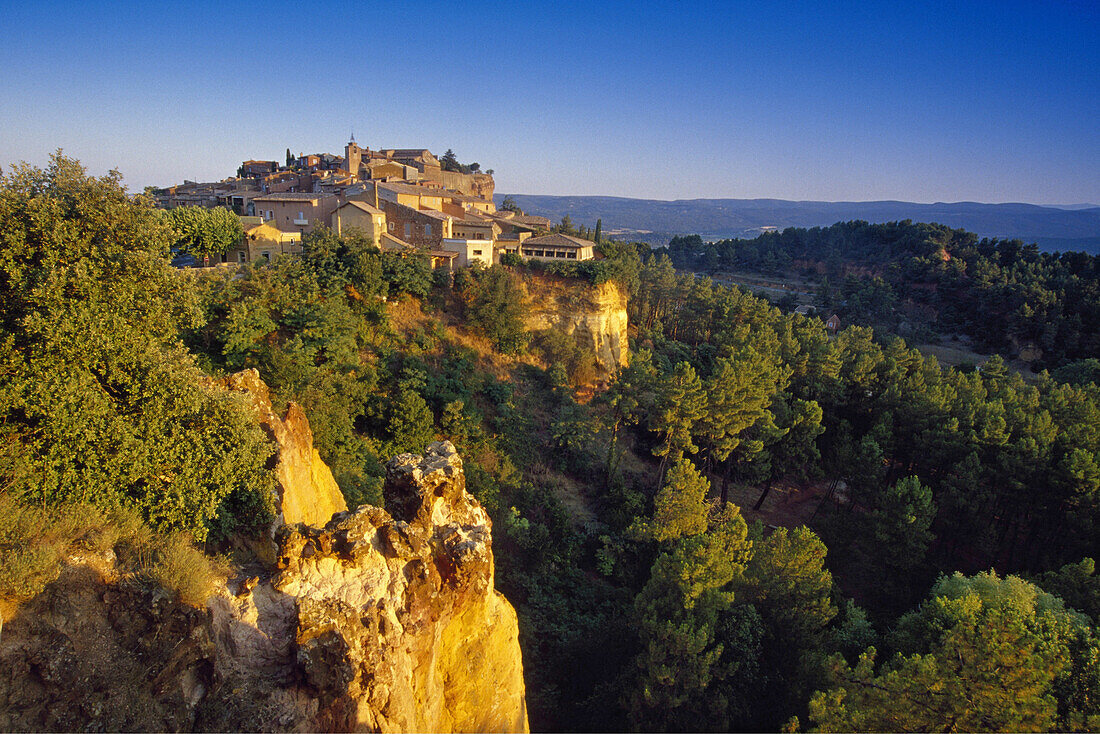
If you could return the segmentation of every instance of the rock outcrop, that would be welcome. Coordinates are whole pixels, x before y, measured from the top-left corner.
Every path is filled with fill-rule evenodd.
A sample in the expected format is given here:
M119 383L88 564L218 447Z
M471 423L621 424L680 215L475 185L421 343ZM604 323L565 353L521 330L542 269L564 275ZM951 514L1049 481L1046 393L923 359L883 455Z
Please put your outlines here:
M525 277L525 286L528 296L529 312L525 323L527 330L535 332L551 328L572 337L579 348L593 351L599 368L609 374L629 363L627 297L614 281L593 285L575 280L533 273Z
M19 608L4 626L0 649L0 729L13 730L129 729L134 730L427 731L528 731L516 613L495 587L490 519L465 489L462 462L449 442L431 444L424 456L400 455L388 464L384 493L386 509L368 506L335 514L322 528L303 524L284 525L276 531L277 563L240 569L203 610L185 606L164 592L113 576L110 558L74 558L47 590Z
M516 612L495 588L489 517L465 490L462 463L449 441L432 444L424 456L402 455L389 462L384 494L388 511L368 506L337 516L322 529L298 526L279 531L280 571L272 586L297 601L297 660L307 681L319 696L318 725L326 729L361 729L381 731L527 731L527 724Z
M348 510L346 502L331 472L313 445L313 435L304 411L297 403L290 402L285 415L281 418L273 409L269 389L255 369L248 369L228 376L221 382L226 389L242 393L259 423L277 444L276 464L275 468L280 495L275 506L280 509L280 523L323 525L336 513Z

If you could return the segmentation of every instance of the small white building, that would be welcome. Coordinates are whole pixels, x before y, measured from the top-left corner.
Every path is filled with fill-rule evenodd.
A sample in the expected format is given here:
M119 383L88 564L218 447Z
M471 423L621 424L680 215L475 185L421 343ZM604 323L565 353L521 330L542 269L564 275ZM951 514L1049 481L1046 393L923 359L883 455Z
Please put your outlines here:
M488 268L494 264L494 244L491 240L456 238L443 238L442 243L442 250L457 253L453 266L461 268L470 267L477 261Z

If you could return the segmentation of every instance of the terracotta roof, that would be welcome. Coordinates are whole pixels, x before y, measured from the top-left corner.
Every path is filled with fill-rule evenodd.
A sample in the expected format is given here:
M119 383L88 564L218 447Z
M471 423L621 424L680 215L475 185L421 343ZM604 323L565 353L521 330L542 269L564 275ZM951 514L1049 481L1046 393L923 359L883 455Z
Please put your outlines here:
M456 224L490 225L495 224L491 219L475 215L467 211L466 216L461 219L462 220L456 219Z
M422 214L436 219L443 220L454 220L454 217L434 210L415 210Z
M382 250L397 251L410 250L415 249L412 245L399 238L384 232L380 237L381 242L380 245Z
M543 226L549 227L551 223L549 218L541 216L531 215L515 215L514 221L521 222L527 224Z
M382 189L393 191L396 193L423 196L441 197L442 196L452 196L447 191L439 189L430 189L426 187L415 186L409 184L381 182L379 184Z

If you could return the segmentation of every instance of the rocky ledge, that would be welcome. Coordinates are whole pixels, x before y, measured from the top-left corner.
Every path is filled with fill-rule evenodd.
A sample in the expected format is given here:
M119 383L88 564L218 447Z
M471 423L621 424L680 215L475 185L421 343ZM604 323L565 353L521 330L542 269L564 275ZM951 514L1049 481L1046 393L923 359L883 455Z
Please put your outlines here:
M22 606L3 628L0 660L0 729L95 729L342 731L528 731L516 613L495 589L490 519L465 489L462 463L450 442L433 443L422 456L404 454L389 461L384 492L386 509L369 506L337 513L320 528L301 523L281 526L275 533L276 561L241 571L200 610L151 592L135 590L89 562L74 560L47 590Z

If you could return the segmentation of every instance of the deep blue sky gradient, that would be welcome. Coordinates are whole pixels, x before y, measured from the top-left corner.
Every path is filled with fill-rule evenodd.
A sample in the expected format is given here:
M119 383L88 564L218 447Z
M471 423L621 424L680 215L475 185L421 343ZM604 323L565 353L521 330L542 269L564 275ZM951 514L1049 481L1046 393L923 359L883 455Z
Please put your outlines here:
M0 164L23 160L41 165L58 146L98 174L117 166L131 188L230 176L245 157L282 159L287 146L298 152L340 151L352 129L359 143L376 147L423 146L496 169L497 192L618 195L652 198L751 198L1072 203L1100 201L1100 2L1052 2L773 3L757 2L354 3L0 3Z

